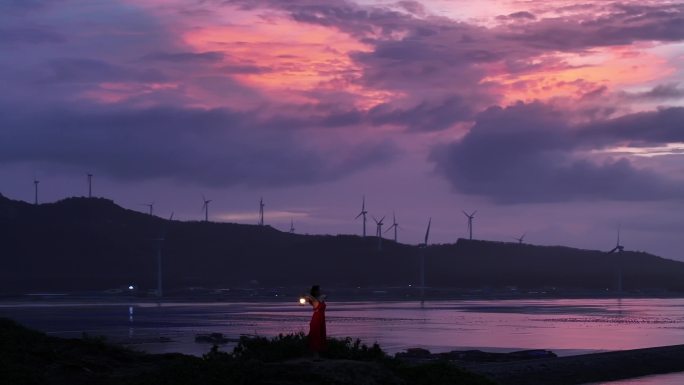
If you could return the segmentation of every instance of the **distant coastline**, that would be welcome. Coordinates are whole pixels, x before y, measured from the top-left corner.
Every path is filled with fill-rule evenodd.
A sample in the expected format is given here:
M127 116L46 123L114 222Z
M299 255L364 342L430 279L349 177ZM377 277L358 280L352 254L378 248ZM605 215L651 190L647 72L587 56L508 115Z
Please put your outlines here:
M426 288L424 297L416 288L381 287L359 288L331 287L328 290L332 300L339 302L365 302L369 301L392 302L505 300L601 299L669 299L684 298L684 292L670 292L662 290L645 290L637 292L626 292L618 293L607 290L516 290L506 289L498 290L490 289L486 290L451 288ZM125 290L114 292L95 291L11 292L0 293L0 303L23 302L49 302L58 303L63 302L84 301L90 303L148 303L163 302L168 303L185 302L273 302L294 303L305 288L296 287L275 287L271 288L225 288L221 289L203 288L192 288L169 290L161 300L153 293L130 293Z
M671 297L684 296L684 263L637 251L584 250L561 246L543 246L521 243L460 239L452 244L407 245L384 239L379 250L377 237L350 235L305 235L279 231L269 226L170 220L123 208L104 198L70 198L50 204L33 205L0 196L0 233L4 237L0 249L6 263L0 271L0 296L14 296L29 293L96 293L105 296L130 295L136 297L155 297L163 280L163 297L214 296L218 298L258 297L299 295L282 289L301 288L315 283L338 289L340 299L360 294L378 299L421 299L421 261L424 257L425 298L503 297L621 297L640 296ZM314 275L307 267L314 264L323 266Z

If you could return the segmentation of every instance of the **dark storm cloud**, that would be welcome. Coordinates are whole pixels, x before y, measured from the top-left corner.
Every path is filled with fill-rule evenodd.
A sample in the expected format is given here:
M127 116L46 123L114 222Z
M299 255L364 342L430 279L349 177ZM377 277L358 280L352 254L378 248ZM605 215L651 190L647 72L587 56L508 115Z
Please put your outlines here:
M616 145L627 139L638 140L670 139L678 136L667 136L663 132L680 129L683 115L677 108L654 113L630 115L619 119L577 127L568 127L567 118L562 112L540 103L526 104L520 103L507 108L493 107L480 114L470 132L461 140L435 149L431 156L438 172L450 181L455 189L465 193L484 196L497 202L510 203L557 202L580 200L640 200L681 199L684 186L652 171L638 168L624 158L599 161L585 155L587 151L603 148L610 144ZM660 134L647 133L651 127L663 127Z
M498 20L535 20L536 16L533 14L529 12L525 11L522 11L518 12L512 13L508 15L502 15L497 17Z
M324 128L335 127L342 127L363 124L378 126L385 125L391 125L404 128L408 131L437 131L447 129L459 122L466 122L472 120L474 113L468 102L458 95L452 95L442 99L425 101L410 107L395 107L390 103L379 104L367 111L352 108L348 109L341 109L335 105L300 106L298 112L305 115L306 119L298 120L295 126Z
M159 82L167 79L159 71L152 69L144 69L130 68L119 65L111 64L106 61L86 58L64 58L51 60L48 64L51 74L45 80L49 82L82 83L93 83L111 81Z
M5 108L0 115L0 163L35 161L75 166L124 180L141 180L157 178L167 178L209 186L227 186L241 184L256 186L298 185L333 180L369 166L389 159L392 149L390 144L353 147L340 144L335 149L326 151L306 144L305 133L288 125L297 122L275 118L262 120L255 118L255 112L237 112L223 109L199 110L176 108L160 108L135 110L94 107L89 111L59 110L36 112Z
M593 123L582 127L582 140L589 141L595 145L608 144L623 141L632 142L636 144L657 145L674 142L684 142L684 107L672 107L652 111L632 114L607 121Z
M650 90L645 92L633 93L625 93L624 95L630 98L649 100L649 99L656 100L679 99L684 99L684 88L680 88L678 83L670 83L668 84L661 84L656 86Z
M61 43L66 40L63 35L49 28L43 27L0 27L0 44L18 44L22 43L35 44L52 44Z
M224 53L213 51L201 52L197 53L191 52L178 52L174 53L160 52L150 54L143 57L144 60L157 61L176 63L218 63L222 61L224 57Z

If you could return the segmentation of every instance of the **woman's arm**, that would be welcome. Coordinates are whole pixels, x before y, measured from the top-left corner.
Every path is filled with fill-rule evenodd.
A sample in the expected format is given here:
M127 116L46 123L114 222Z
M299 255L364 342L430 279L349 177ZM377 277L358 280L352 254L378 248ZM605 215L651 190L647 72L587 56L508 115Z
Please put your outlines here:
M316 297L306 294L304 297L306 298L308 302L312 305L314 309L318 306L319 302L319 301Z

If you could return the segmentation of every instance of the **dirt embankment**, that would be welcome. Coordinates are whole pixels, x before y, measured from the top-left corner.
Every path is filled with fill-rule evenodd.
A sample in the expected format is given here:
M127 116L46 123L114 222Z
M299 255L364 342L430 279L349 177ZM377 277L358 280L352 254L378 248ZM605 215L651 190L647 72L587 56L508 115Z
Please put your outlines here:
M566 357L514 362L479 364L461 364L462 368L484 375L502 385L572 385L623 379L655 374L659 374L684 371L684 345L674 345L659 347L589 354Z

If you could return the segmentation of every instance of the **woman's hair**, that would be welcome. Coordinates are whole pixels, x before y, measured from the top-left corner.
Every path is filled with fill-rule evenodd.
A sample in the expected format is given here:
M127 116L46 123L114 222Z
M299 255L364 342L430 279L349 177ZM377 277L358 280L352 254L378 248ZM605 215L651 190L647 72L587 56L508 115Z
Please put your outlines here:
M320 293L320 286L318 285L314 285L311 287L310 294L311 295L315 297Z

